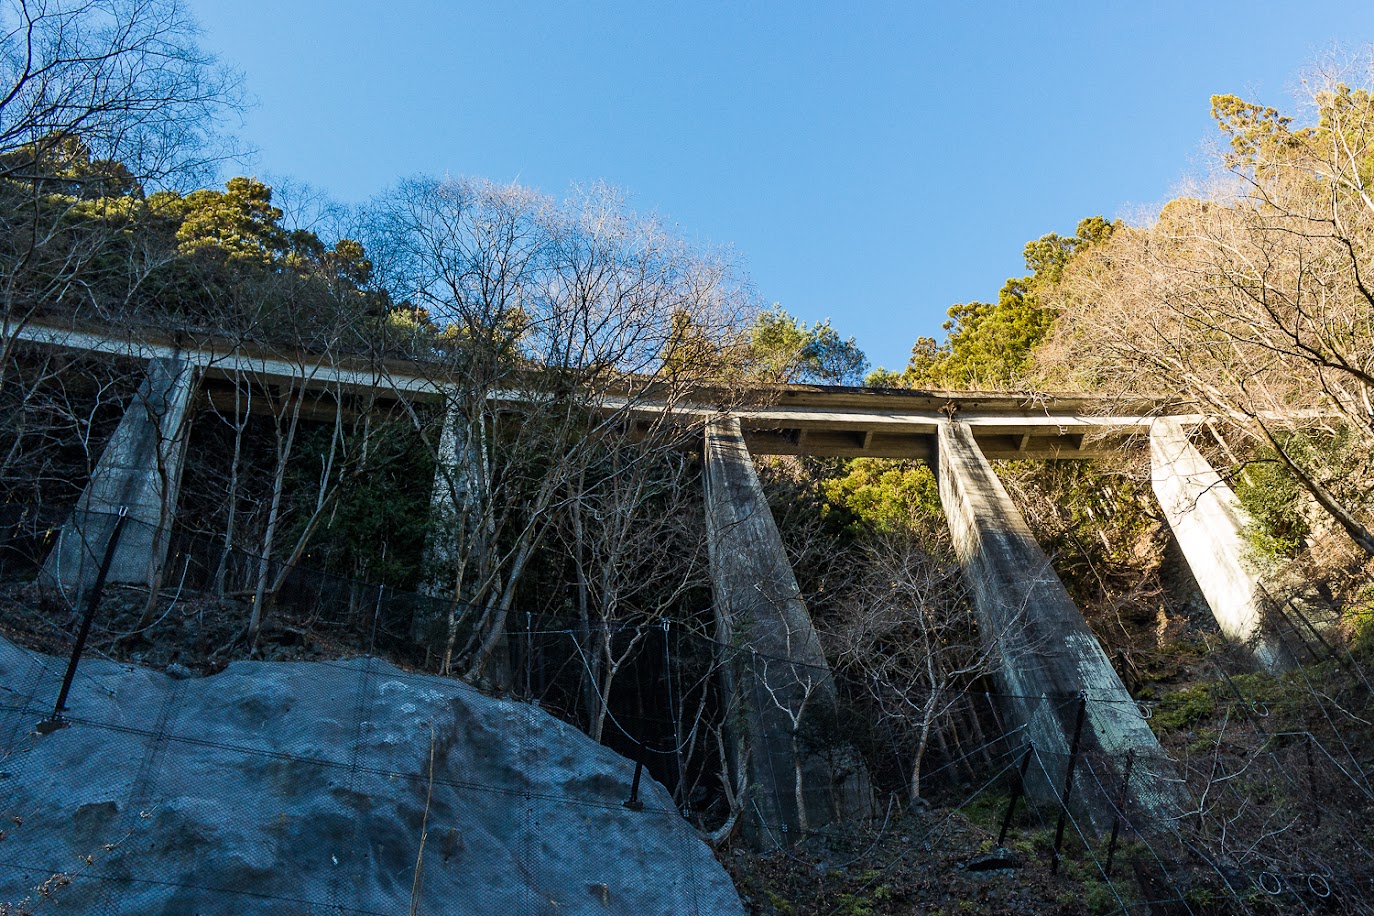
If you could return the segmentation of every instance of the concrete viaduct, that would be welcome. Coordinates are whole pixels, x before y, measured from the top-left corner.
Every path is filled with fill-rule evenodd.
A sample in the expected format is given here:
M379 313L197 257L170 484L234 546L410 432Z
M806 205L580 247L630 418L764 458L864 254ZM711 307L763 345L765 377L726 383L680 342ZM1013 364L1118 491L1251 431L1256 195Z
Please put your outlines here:
M1074 781L1075 808L1100 830L1110 823L1127 753L1135 760L1123 795L1129 808L1157 824L1178 815L1189 805L1180 779L993 470L992 460L1028 458L1083 460L1148 442L1155 495L1223 634L1252 648L1261 664L1278 664L1262 637L1259 584L1243 560L1241 531L1246 521L1231 489L1190 441L1189 430L1205 418L1177 414L1162 400L1110 405L1088 397L781 386L762 404L719 410L710 397L672 409L702 430L709 550L720 641L741 647L750 663L731 666L727 688L742 700L741 766L747 761L753 838L764 846L784 841L768 825L797 829L821 824L859 806L866 787L861 767L798 752L796 742L758 740L745 750L748 736L796 735L802 717L835 704L834 684L750 455L866 456L925 460L935 466L942 503L985 639L996 643L1004 720L1021 730L1041 763L1030 784L1045 796L1060 791L1080 705L1083 711L1081 763ZM397 399L441 399L445 384L412 364L292 359L229 345L180 346L172 340L34 325L5 329L9 337L31 344L147 361L146 377L105 450L44 571L51 582L79 590L106 538L98 520L123 505L147 535L122 539L110 574L115 581L141 582L166 549L167 506L173 506L196 387L237 376L325 388L381 391ZM794 774L832 791L795 792ZM653 413L653 402L640 402L630 412Z

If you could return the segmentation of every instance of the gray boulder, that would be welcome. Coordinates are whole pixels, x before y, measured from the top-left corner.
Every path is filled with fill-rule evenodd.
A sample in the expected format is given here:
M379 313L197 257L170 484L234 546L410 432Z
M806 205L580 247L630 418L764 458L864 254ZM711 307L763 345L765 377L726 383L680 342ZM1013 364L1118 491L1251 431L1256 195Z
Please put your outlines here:
M742 914L732 882L659 785L645 775L638 812L624 808L635 765L568 725L528 705L488 697L453 680L409 674L377 659L306 663L238 662L213 677L176 679L152 670L95 659L83 660L68 703L68 727L40 736L34 726L50 712L66 661L0 644L0 905L72 914L406 914L417 897L419 914Z

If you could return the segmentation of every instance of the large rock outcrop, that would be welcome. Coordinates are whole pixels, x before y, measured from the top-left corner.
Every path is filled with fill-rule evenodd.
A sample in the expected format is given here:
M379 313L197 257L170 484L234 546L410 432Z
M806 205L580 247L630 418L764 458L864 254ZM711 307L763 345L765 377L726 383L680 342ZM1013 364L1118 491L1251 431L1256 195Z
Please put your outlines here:
M646 776L641 787L642 811L624 807L635 766L562 722L528 705L490 698L454 681L406 673L376 658L324 663L241 662L212 677L176 680L156 671L99 660L84 660L69 700L68 727L40 736L34 726L49 713L65 663L0 641L0 799L0 902L38 901L45 881L52 894L42 911L83 914L409 913L415 896L425 914L727 914L743 912L729 877L675 809L667 791Z

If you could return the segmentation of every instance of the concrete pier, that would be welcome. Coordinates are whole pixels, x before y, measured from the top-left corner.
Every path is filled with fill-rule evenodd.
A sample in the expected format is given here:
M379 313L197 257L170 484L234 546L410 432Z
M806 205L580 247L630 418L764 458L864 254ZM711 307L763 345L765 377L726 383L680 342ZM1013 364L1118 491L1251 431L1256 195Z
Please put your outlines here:
M445 574L427 585L425 589L436 596L451 597L455 585L450 574L459 563L468 562L477 565L491 534L480 513L486 496L488 475L481 423L470 422L451 397L446 408L436 458L430 510L433 532L426 546L426 559L431 568Z
M160 357L149 360L146 376L107 445L43 570L43 582L59 587L72 602L94 580L120 506L128 507L128 515L107 578L109 583L150 583L165 560L170 526L177 499L196 376L191 362L177 357Z
M846 747L837 747L826 733L836 710L836 688L736 418L709 422L705 436L706 511L710 565L720 644L729 647L734 664L727 665L726 693L736 705L730 717L741 724L736 753L746 758L750 797L746 803L744 829L751 842L768 849L794 841L805 827L814 829L862 806L867 790L866 775Z
M1242 532L1251 520L1230 487L1192 443L1181 423L1176 418L1159 418L1150 431L1151 481L1156 498L1190 568L1224 636L1247 647L1263 667L1274 672L1288 666L1289 657L1276 640L1264 632L1264 603L1257 573L1245 559L1245 544Z
M1174 776L1173 767L1056 574L964 422L943 422L938 431L937 473L940 496L958 556L971 590L983 638L996 644L999 669L996 675L1008 728L1024 726L1025 738L1034 745L1041 765L1031 764L1030 790L1043 797L1061 793L1081 695L1086 699L1080 752L1071 805L1099 830L1110 828L1114 795L1120 790L1124 757L1129 750L1136 759L1126 794L1131 809L1156 822L1180 812L1187 796Z
M453 654L468 638L461 625L474 626L466 605L485 570L495 531L489 501L490 472L483 420L473 421L452 390L445 392L445 411L435 461L435 473L430 502L431 528L425 548L427 579L421 588L426 594L449 603L442 618L417 616L412 623L412 637L441 653L446 667L453 662ZM481 674L488 684L503 690L511 689L514 682L510 645L503 627Z

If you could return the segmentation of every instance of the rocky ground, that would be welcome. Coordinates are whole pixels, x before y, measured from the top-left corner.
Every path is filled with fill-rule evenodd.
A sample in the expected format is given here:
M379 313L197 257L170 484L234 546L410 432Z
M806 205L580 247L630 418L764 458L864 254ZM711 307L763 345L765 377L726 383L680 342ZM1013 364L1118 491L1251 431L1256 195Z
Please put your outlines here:
M1058 876L1049 873L1048 833L1029 839L1019 830L1007 849L995 847L997 831L980 826L962 814L948 809L929 809L890 821L885 827L838 837L817 836L787 852L761 855L737 849L722 856L751 913L763 916L932 916L936 914L985 914L992 916L1026 916L1030 914L1082 914L1119 911L1111 889L1088 873L1072 851ZM986 805L973 813L994 818L993 805Z
M1004 854L994 848L1001 801L985 798L974 814L990 824L986 827L948 808L894 818L868 829L817 836L784 854L760 855L735 846L717 852L750 912L761 914L863 914L1000 913L1087 913L1077 867L1058 877L1049 875L1046 850L1020 840ZM247 609L221 600L189 594L169 608L159 608L154 626L131 637L143 611L143 594L133 589L113 588L105 595L87 657L163 670L194 684L217 684L232 661L249 655L240 638ZM0 633L17 643L63 657L71 645L71 612L32 586L13 586L0 591ZM285 661L320 661L356 653L357 648L333 639L326 628L312 628L308 622L282 618L269 622L256 652L260 658Z
M105 590L86 648L87 656L134 663L175 673L212 674L224 669L233 660L247 659L277 661L320 660L361 654L356 640L283 612L267 619L256 648L251 651L243 638L250 607L242 601L189 592L163 598L146 625L141 626L146 604L145 590L113 585ZM18 644L55 655L69 654L79 617L53 590L26 583L0 584L0 634Z
M1225 817L1270 816L1288 826L1277 849L1261 850L1227 872L1229 880L1196 862L1193 874L1174 872L1182 886L1141 890L1154 868L1153 861L1135 862L1130 846L1124 847L1110 885L1071 833L1058 875L1049 871L1054 812L1020 813L1004 853L994 847L1006 803L1006 786L998 779L980 793L975 786L953 786L931 806L863 829L814 836L785 853L757 854L735 845L716 852L749 912L771 916L895 914L1081 914L1122 912L1213 912L1280 913L1300 904L1312 912L1361 912L1369 867L1350 840L1367 836L1367 800L1344 778L1339 763L1356 772L1368 768L1368 689L1364 677L1353 677L1342 664L1362 673L1368 662L1367 651L1281 678L1238 674L1216 680L1226 663L1211 646L1199 645L1190 659L1212 671L1212 681L1181 663L1180 643L1168 656L1169 667L1153 666L1140 672L1149 685L1140 696L1155 709L1151 723L1175 756L1202 775L1217 769L1252 774L1256 786L1235 795L1242 807L1262 789L1267 804L1228 810L1225 797L1214 795ZM212 719L236 715L235 706L256 707L239 670L330 670L339 658L357 657L360 648L335 629L283 614L271 619L253 653L242 640L247 605L188 593L157 609L152 626L138 633L145 597L138 590L115 587L106 594L83 664L78 690L98 671L118 672L192 691L245 684L228 706L204 706L199 715ZM85 797L73 787L79 802L52 809L83 831L86 845L73 841L51 851L53 871L29 870L23 881L3 887L14 903L61 875L98 872L106 852L116 856L138 834L128 799ZM0 634L30 649L48 653L48 695L23 694L25 730L42 717L70 649L75 620L70 610L31 585L0 586ZM245 730L228 744L271 739L293 748L295 722L338 722L339 710L312 706L297 699L282 707L281 722L240 723ZM597 905L591 912L615 911L636 879L627 874L615 880L582 880L583 867L571 867L567 880L582 890L559 905ZM405 804L396 803L407 824L407 841L414 841L423 811L413 784L426 765L416 747L428 748L428 734L421 740L412 734L405 760L386 765L411 785ZM1263 875L1292 874L1309 882L1329 869L1334 894L1272 895L1260 886ZM607 773L601 805L586 823L620 812L629 763L611 755L617 763ZM0 866L15 863L16 837L34 835L35 821L15 808L23 824L0 824ZM273 834L272 856L295 843L327 849L327 843L295 829L289 812ZM112 746L95 750L88 759L140 773L147 757ZM689 839L705 868L726 879L689 827L664 803L676 830ZM224 831L208 830L199 842L210 847L251 843L238 827ZM148 733L157 733L159 713L150 706L134 719L131 733L147 747ZM26 759L16 751L0 763L0 794L23 787L12 760ZM331 739L322 738L307 757L329 761L328 748L351 747L355 736L345 729ZM393 681L433 680L450 690L480 696L463 685L388 666ZM206 826L196 820L219 802L183 814L190 824L166 828L193 837ZM440 859L452 858L456 834L452 825L437 827ZM507 857L513 881L529 881L518 850ZM82 772L70 759L30 765L31 769ZM413 869L414 848L404 855L391 851L395 873ZM195 871L194 858L169 859L171 874ZM497 816L515 825L524 823L522 812L513 808ZM629 912L715 912L709 908L675 909L623 910ZM398 901L411 893L395 875L390 879ZM591 743L569 726L558 725L571 742ZM49 806L37 795L24 804L39 812ZM52 748L70 739L68 732L45 739ZM1295 738L1311 730L1319 740L1310 746ZM567 787L551 786L540 791L557 798ZM93 829L107 821L120 827L112 833ZM230 799L222 807L242 812L244 804ZM279 777L284 785L308 779L299 775ZM1222 883L1230 880L1243 899L1237 900ZM52 893L71 899L70 888L49 888ZM1321 707L1329 705L1334 723L1320 717ZM27 730L0 737L13 740L30 735ZM326 687L326 698L349 691ZM669 850L659 850L663 862L675 858ZM251 796L247 781L237 790ZM266 866L249 862L249 872ZM314 662L292 667L281 662ZM1352 749L1361 760L1348 761Z

